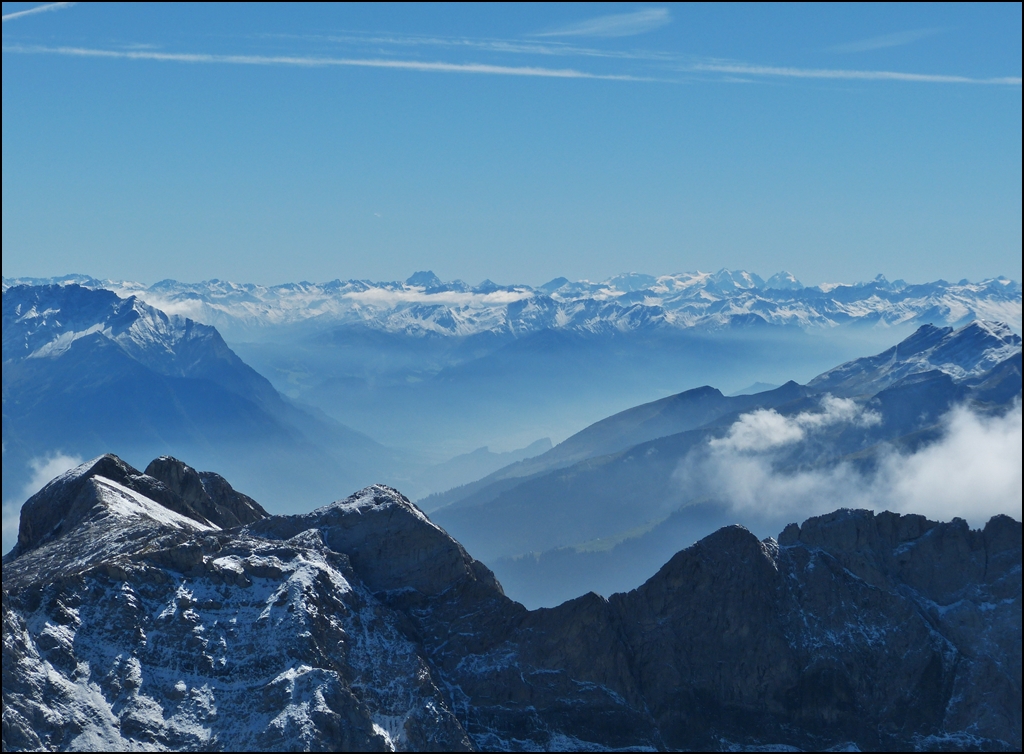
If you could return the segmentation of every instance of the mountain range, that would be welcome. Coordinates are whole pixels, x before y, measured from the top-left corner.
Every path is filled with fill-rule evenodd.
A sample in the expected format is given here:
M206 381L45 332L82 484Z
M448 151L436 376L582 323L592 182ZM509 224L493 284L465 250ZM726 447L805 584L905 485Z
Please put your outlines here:
M421 506L495 571L512 596L530 606L551 606L585 590L605 594L633 588L683 543L692 542L735 520L763 534L780 529L790 511L773 511L768 504L738 512L727 485L716 481L721 474L736 475L757 450L772 475L843 468L869 475L880 459L898 451L913 452L943 438L945 415L956 406L970 406L974 413L1002 415L1021 403L1021 337L1001 323L974 322L959 329L924 325L903 342L878 355L857 359L826 372L802 386L793 382L760 394L727 397L709 385L623 411L589 426L543 454L505 467L476 482L422 499ZM765 447L735 447L743 438L740 432L761 432L758 422L777 425L773 432L797 432L799 442L755 436Z
M150 285L77 276L42 280L4 280L4 284L78 284L135 298L165 312L217 327L233 351L294 402L313 408L385 445L414 456L421 467L439 464L486 446L500 453L525 447L546 436L557 442L615 412L709 383L729 394L752 383L804 382L835 365L891 346L925 323L957 327L977 319L1006 322L1019 334L1021 323L1020 283L1001 278L978 282L908 284L877 279L863 284L806 287L785 273L764 281L752 272L723 271L656 276L625 273L601 282L554 280L544 286L445 283L429 272L417 273L404 282L340 281L269 286L219 281L185 283L169 280ZM415 499L446 488L410 467L395 481Z
M713 489L684 490L679 482L680 465L748 412L771 409L785 416L816 410L823 395L848 397L880 421L867 427L841 423L773 459L776 467L837 463L850 456L860 464L888 443L921 443L938 436L940 418L954 404L1005 407L1020 390L1020 340L1010 326L978 322L957 330L929 325L875 357L853 360L800 386L792 381L772 391L729 397L708 385L641 405L598 421L553 447L546 438L505 453L482 448L447 459L386 448L375 441L378 434L413 433L418 422L434 434L459 436L460 426L489 424L472 406L508 406L522 423L558 407L558 395L581 395L598 383L611 394L627 369L642 383L653 373L650 354L666 354L661 366L683 363L700 370L750 356L752 341L771 352L779 343L767 337L736 341L730 333L657 343L643 336L623 340L548 329L512 341L485 356L441 369L433 379L375 392L378 398L395 399L374 420L370 437L284 395L236 355L214 327L156 309L137 298L66 282L60 285L8 286L4 291L4 504L13 503L37 467L57 452L81 458L114 449L133 460L169 453L194 457L205 466L219 466L277 510L287 510L298 499L331 499L340 491L380 480L410 488L428 509L498 573L512 594L529 605L554 604L582 590L606 593L635 586L683 541L693 541L732 519ZM396 335L364 329L364 355L389 350L378 340ZM763 533L774 531L783 521L744 514L743 523ZM402 336L404 344L421 341L431 347L444 338ZM429 360L429 350L404 354L415 362ZM367 394L350 386L348 399L356 404ZM366 399L366 415L382 404ZM553 590L542 595L533 590L543 583ZM451 342L456 351L474 339ZM618 568L619 555L635 566ZM636 546L641 556L624 558Z
M115 447L131 459L172 452L191 455L231 471L278 506L297 493L329 500L341 484L352 489L368 483L396 462L397 455L367 437L319 413L295 406L229 348L215 328L178 315L169 315L133 297L122 298L109 291L70 285L8 287L3 293L3 482L6 500L26 483L32 461L57 453L88 457Z
M548 438L428 459L389 448L278 389L229 346L215 327L98 284L7 285L3 295L4 503L25 486L26 469L55 451L97 457L51 480L22 506L16 546L3 560L3 749L115 750L124 748L457 750L790 748L805 749L1020 749L1021 523L999 514L981 528L880 509L899 502L877 484L864 499L874 510L835 509L847 490L946 444L958 421L1005 423L1021 412L1021 339L1012 321L922 324L899 343L772 389L729 396L707 384L605 413L554 446ZM520 333L395 331L375 320L340 325L330 318L259 326L276 333L247 352L281 348L296 375L364 362L363 380L332 383L363 408L381 434L452 433L487 422L472 406L506 402L525 426L569 393L598 396L584 414L629 397L627 374L640 384L777 358L855 328L847 320L817 330L731 320L726 327L650 323L635 330L567 325ZM783 276L766 284L750 274L702 280L699 298L807 291ZM776 508L770 486L781 478L789 495L811 478L836 482ZM390 289L394 294L445 286L424 273ZM849 339L843 349L897 332L914 318ZM754 470L755 505L743 504L736 483ZM405 481L427 493L416 505L392 486ZM662 283L626 275L616 291ZM135 460L156 456L142 471L107 451L113 448ZM360 487L360 492L307 513L315 504ZM170 454L225 472L198 471ZM554 280L549 299L574 284Z
M901 280L890 282L880 275L869 283L805 286L789 273L781 272L765 281L754 273L723 269L715 273L698 272L656 276L633 273L618 275L598 283L557 278L541 286L498 285L488 280L474 287L458 280L444 283L431 271L417 272L404 282L334 281L320 284L306 282L269 286L213 280L193 284L166 279L150 286L124 281L100 280L82 275L43 279L4 279L4 285L76 284L135 296L162 310L216 326L231 339L249 339L238 334L299 323L363 326L392 333L465 337L485 333L518 335L550 329L596 332L637 330L659 327L713 329L771 324L813 329L849 324L889 325L930 322L957 325L976 319L995 319L1021 325L1021 284L1002 277L978 282L908 284Z
M787 526L776 539L760 539L738 525L722 529L677 553L640 587L605 599L591 593L549 609L529 611L506 596L491 572L396 490L379 484L309 513L273 517L220 476L163 456L141 472L108 454L59 476L24 504L16 549L3 559L3 749L72 750L170 749L187 750L492 750L721 749L790 750L1019 749L1021 744L1021 523L996 515L979 531L914 515L843 510Z

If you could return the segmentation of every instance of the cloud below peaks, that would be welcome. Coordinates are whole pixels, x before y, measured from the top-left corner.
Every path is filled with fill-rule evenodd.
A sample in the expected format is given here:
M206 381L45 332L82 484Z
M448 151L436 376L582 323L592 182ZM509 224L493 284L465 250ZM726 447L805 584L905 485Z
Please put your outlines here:
M2 547L5 554L13 547L17 539L22 503L37 492L55 477L81 464L83 459L78 456L56 451L30 459L28 465L31 475L20 491L20 496L2 502Z
M792 416L783 416L773 409L761 409L741 415L730 428L727 436L709 441L711 448L719 451L760 452L789 445L804 440L809 432L838 424L855 424L861 426L872 426L881 420L877 413L864 410L852 400L839 398L826 394L820 402L820 411L802 412Z
M849 462L806 468L777 469L775 463L782 449L810 439L814 430L833 424L877 422L878 415L860 410L852 401L833 399L818 412L805 412L788 418L773 411L756 411L740 416L725 435L685 458L674 473L678 484L693 498L707 497L722 501L739 514L780 525L843 507L922 514L941 521L960 516L977 528L995 514L1006 514L1021 520L1021 437L1022 415L1020 402L1002 416L982 416L965 407L954 408L943 420L937 441L909 453L882 447L873 470L863 470Z

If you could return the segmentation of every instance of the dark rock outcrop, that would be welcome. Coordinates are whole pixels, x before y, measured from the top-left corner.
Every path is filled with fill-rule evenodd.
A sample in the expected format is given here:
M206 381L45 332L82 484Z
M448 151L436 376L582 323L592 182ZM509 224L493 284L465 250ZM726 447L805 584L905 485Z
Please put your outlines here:
M505 597L492 574L397 491L379 484L305 515L260 517L229 530L225 511L262 512L244 496L214 495L205 477L172 458L157 459L143 475L110 455L57 478L27 504L19 548L3 561L3 749L95 749L137 747L193 749L719 749L785 746L807 749L1019 749L1021 744L1021 524L1001 515L976 532L960 520L941 524L919 517L843 510L786 527L779 540L759 540L741 527L726 527L677 554L641 588L606 599L590 593L554 608L530 611Z
M210 524L206 518L192 508L177 494L157 479L143 474L112 454L107 454L59 476L24 503L20 520L18 542L12 556L28 551L73 530L90 514L94 512L97 501L93 487L93 480L98 477L115 483L184 516L203 524Z
M678 554L641 588L606 600L592 594L551 609L506 614L505 626L484 650L458 639L469 631L449 616L440 623L451 627L426 644L462 690L472 689L467 728L476 740L496 740L495 719L507 730L537 730L528 746L543 747L547 738L571 730L576 738L608 746L650 746L683 750L784 744L810 750L853 744L863 750L922 748L1015 748L1020 740L1020 524L1005 517L994 518L983 532L972 532L960 523L938 524L917 517L844 510L787 530L787 545L759 541L742 527L725 528ZM560 714L566 696L552 678L610 692L605 705L588 699L587 709L615 722L616 737L587 723L586 713L573 718L581 723L567 726ZM486 682L462 668L499 667L512 656L516 673L492 671ZM434 605L416 614L432 618L451 609ZM986 562L1002 564L985 572L974 566ZM962 571L953 574L968 553L973 553Z
M233 489L223 477L212 472L198 472L191 467L174 458L163 456L150 462L145 471L146 475L159 480L188 506L209 521L223 528L253 523L270 515L255 500Z

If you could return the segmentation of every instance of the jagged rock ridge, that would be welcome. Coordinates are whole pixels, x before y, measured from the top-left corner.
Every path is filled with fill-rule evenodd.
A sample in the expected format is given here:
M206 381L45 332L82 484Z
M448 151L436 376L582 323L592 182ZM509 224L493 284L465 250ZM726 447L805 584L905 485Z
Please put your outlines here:
M958 520L943 525L918 517L844 510L788 527L776 541L759 541L742 527L727 527L678 554L642 587L606 600L590 593L553 609L529 611L505 597L492 575L397 491L378 485L302 516L269 516L225 485L219 509L204 476L169 458L158 459L146 475L107 455L53 480L26 504L23 539L3 564L3 749L438 749L723 748L752 746L1019 749L1021 744L1021 524L1001 515L976 532ZM240 510L252 520L228 529Z

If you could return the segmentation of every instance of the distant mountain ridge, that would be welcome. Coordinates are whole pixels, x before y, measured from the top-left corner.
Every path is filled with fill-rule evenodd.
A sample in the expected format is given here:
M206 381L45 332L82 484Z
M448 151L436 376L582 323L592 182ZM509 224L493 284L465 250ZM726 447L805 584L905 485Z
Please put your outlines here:
M923 326L909 338L878 355L854 360L826 372L810 381L807 386L819 392L828 392L841 397L876 393L911 375L934 371L945 373L958 382L979 377L1002 362L1021 353L1021 337L1004 323L997 322L975 321L956 331L951 327Z
M59 359L81 339L101 337L117 345L127 356L158 373L173 377L209 379L225 388L258 402L281 401L271 384L232 352L216 329L179 315L169 315L133 296L122 298L110 291L69 284L45 286L16 286L4 290L3 359L5 363L37 359Z
M308 486L307 494L329 496L338 483L360 486L395 455L366 436L328 418L296 407L232 351L214 327L163 312L134 297L122 298L110 291L69 285L13 286L3 290L3 394L4 486L8 497L25 483L30 464L55 453L86 457L111 446L128 456L187 454L229 469L268 499L280 502L296 484ZM306 473L314 466L331 471L315 475Z
M617 411L710 383L728 394L749 383L803 382L835 365L889 347L921 325L959 326L975 319L1006 322L1019 334L1021 318L1021 285L1003 278L979 282L909 284L878 279L862 284L807 287L785 273L765 280L747 271L723 271L659 276L628 273L598 283L557 278L541 286L450 283L425 270L397 283L357 280L265 286L219 281L188 283L165 280L150 286L70 275L51 282L109 289L123 297L134 296L156 308L216 327L234 351L292 401L315 407L342 424L435 465L482 447L522 447L545 435L559 440ZM447 489L412 470L392 481L415 498Z
M421 503L428 511L447 506L454 508L465 507L464 499L482 500L482 496L493 494L517 480L568 467L586 460L618 452L640 444L710 424L724 415L731 415L754 408L773 408L815 393L792 381L773 390L752 395L727 397L715 388L708 386L698 388L620 412L585 428L543 454L512 464L470 484L425 498ZM493 490L487 493L476 493L489 487Z
M385 332L463 337L488 332L516 335L546 329L565 329L583 332L628 331L648 328L695 329L746 328L767 324L812 329L854 324L890 326L928 321L957 326L973 319L1001 320L1021 329L1021 285L1005 278L951 284L941 280L923 284L887 281L884 277L855 285L835 284L806 287L788 272L777 273L766 282L753 273L723 269L715 273L687 273L657 276L624 273L602 282L555 280L542 286L498 285L487 280L475 287L460 281L443 282L430 271L417 272L403 283L356 280L264 286L215 280L189 284L166 279L151 286L75 275L48 279L4 279L4 287L16 284L75 284L133 295L167 312L178 313L232 333L255 332L262 328L309 322L325 325L362 325Z
M679 474L689 459L700 458L714 440L719 442L744 413L772 411L781 423L788 417L821 415L837 396L851 420L840 419L816 432L813 439L781 447L772 456L773 468L821 468L849 459L865 465L893 444L916 448L940 438L942 417L955 406L968 406L983 414L1005 414L1021 397L1021 339L1003 323L973 322L957 330L925 325L901 343L878 355L854 360L826 372L803 386L791 382L769 392L729 397L709 385L623 411L583 429L544 454L508 466L470 484L427 497L419 502L433 518L472 550L496 572L512 595L530 605L552 605L583 589L605 593L634 587L640 575L682 543L692 541L729 522L733 509L694 479L682 485ZM769 511L749 510L743 522L752 528L776 526ZM870 421L852 421L859 414Z

